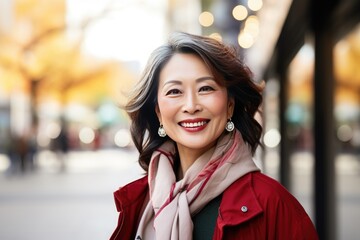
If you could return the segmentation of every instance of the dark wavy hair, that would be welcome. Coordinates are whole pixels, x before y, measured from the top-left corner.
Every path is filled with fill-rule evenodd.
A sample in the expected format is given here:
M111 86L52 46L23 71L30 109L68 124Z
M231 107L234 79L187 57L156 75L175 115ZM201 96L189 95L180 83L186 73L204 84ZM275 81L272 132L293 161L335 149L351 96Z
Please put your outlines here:
M172 34L166 44L155 49L150 56L139 82L135 85L125 109L132 121L130 129L133 141L139 152L139 164L147 172L152 153L169 138L167 137L163 138L158 135L159 122L155 110L157 103L157 95L160 72L173 55L180 53L191 53L200 56L212 72L217 82L222 86L227 87L228 95L234 99L235 105L232 120L237 128L241 133L244 140L251 148L253 155L260 142L262 131L262 127L255 118L255 114L259 109L259 107L262 102L261 87L252 81L252 75L249 69L241 61L235 48L226 45L212 38L180 32L177 32Z

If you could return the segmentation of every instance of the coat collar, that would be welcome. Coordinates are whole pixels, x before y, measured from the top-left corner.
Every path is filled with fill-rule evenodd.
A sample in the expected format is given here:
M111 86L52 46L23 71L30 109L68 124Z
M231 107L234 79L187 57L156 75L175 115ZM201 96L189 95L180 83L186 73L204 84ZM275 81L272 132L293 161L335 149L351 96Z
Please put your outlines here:
M225 226L231 226L240 224L245 222L262 213L263 210L256 196L253 188L252 181L253 172L246 175L242 177L231 185L223 194L222 201L220 205L219 212L219 227L222 228Z

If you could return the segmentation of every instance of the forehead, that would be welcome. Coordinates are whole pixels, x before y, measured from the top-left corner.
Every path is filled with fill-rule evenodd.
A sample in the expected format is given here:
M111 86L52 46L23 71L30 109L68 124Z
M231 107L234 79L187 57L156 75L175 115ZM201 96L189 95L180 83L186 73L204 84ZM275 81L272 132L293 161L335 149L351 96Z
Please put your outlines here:
M174 80L178 80L182 81L183 80L190 79L194 80L203 77L210 77L214 79L218 84L223 85L220 79L214 76L214 72L208 64L198 55L194 53L177 53L172 56L162 68L159 75L159 80L160 84L164 84L165 81Z
M180 72L183 74L190 73L190 72L207 73L211 73L210 69L200 56L190 53L175 53L163 67L161 71L162 75Z

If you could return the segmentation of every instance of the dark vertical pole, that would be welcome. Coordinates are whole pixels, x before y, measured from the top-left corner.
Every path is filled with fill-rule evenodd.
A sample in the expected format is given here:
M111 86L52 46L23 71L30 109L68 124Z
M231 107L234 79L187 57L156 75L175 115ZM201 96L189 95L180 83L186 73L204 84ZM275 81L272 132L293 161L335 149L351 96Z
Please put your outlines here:
M334 99L333 56L333 37L331 31L325 26L316 28L315 33L315 63L314 86L314 131L315 147L314 151L315 155L315 221L317 230L321 240L332 240L336 239L336 201L335 196L336 182L335 178L334 149L335 138L334 131L334 118L333 113Z
M280 181L284 187L290 190L291 186L291 174L290 155L289 140L287 136L287 130L286 132L287 126L286 119L285 115L288 102L288 80L284 66L279 69L280 76L279 83L280 81L279 102L279 115L280 124L279 128L281 136L280 149L280 170L279 168L280 174Z

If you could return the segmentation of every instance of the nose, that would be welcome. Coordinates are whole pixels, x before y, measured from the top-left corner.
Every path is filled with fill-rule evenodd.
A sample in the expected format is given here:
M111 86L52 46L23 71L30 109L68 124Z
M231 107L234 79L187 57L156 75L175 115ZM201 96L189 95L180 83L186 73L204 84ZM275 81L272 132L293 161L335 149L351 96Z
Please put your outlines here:
M192 93L191 94L188 94L184 97L184 101L182 109L184 113L185 112L188 113L193 114L199 111L201 111L201 103L200 105L197 97L196 94Z

